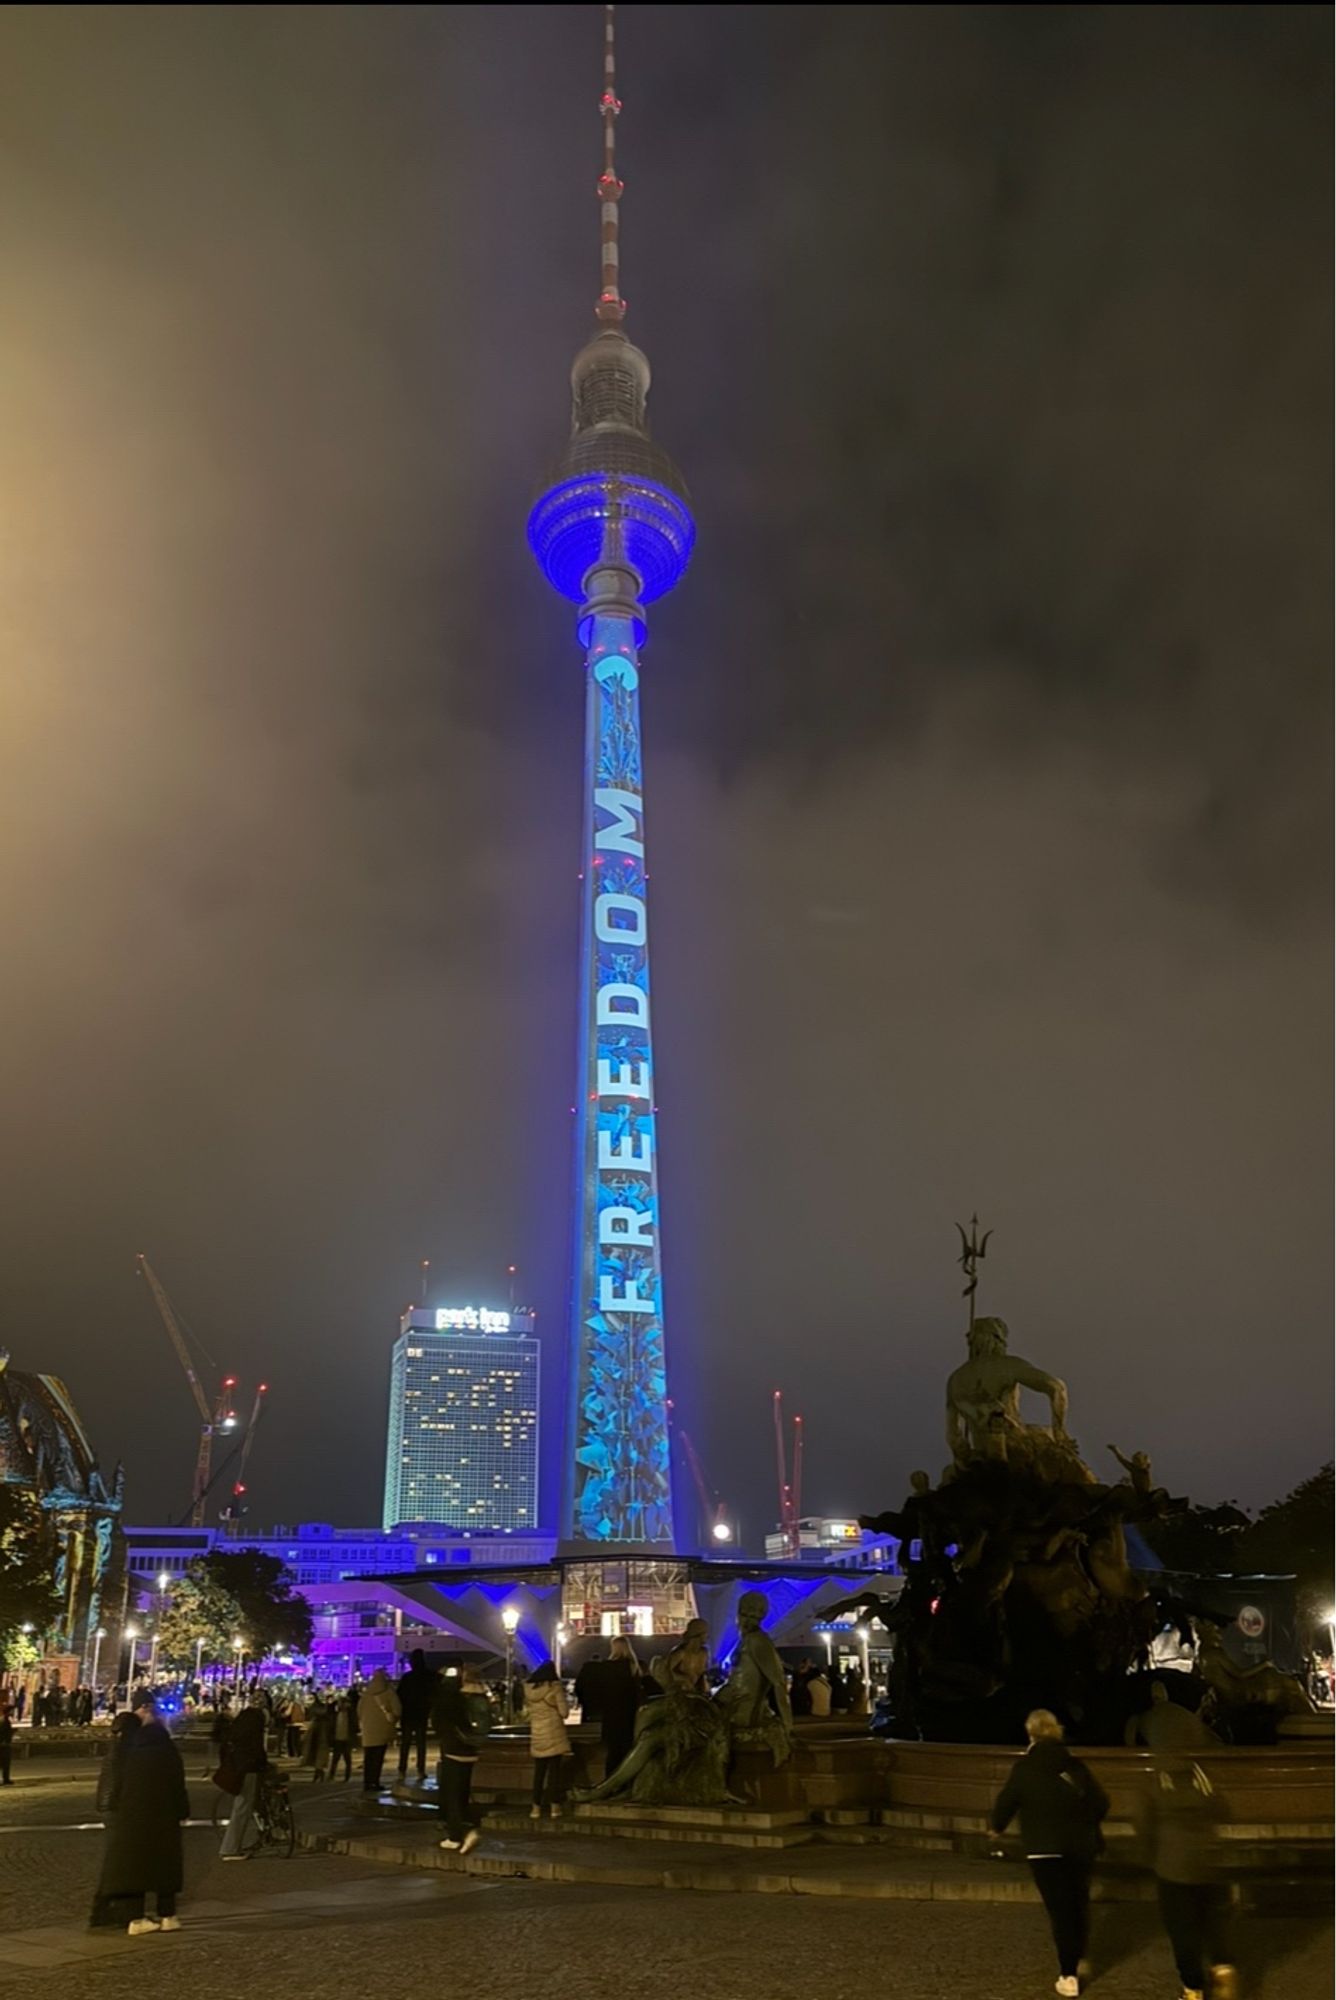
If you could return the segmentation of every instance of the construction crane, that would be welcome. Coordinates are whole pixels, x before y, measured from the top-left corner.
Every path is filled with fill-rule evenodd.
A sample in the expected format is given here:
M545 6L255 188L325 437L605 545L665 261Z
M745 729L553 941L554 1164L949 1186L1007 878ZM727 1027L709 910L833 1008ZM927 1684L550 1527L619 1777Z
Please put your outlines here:
M711 1488L696 1450L688 1434L679 1431L677 1435L694 1483L699 1503L702 1532L711 1544L720 1545L733 1540L733 1528L728 1519L725 1504Z
M245 1497L246 1493L245 1475L257 1427L263 1413L268 1384L260 1383L257 1388L255 1400L247 1423L231 1499L221 1516L230 1535L240 1534L242 1517L246 1511Z
M791 1461L791 1469L785 1442L782 1391L777 1388L773 1394L773 1415L777 1460L780 1528L785 1555L797 1557L801 1544L800 1531L803 1454L803 1420L800 1415L794 1416Z
M203 1526L207 1493L212 1482L211 1465L214 1437L236 1429L237 1419L231 1404L231 1392L236 1386L235 1378L223 1377L215 1402L211 1405L192 1362L186 1336L165 1290L145 1255L139 1252L136 1262L138 1271L147 1283L174 1350L184 1370L200 1416L201 1429L195 1467L189 1523L195 1527Z

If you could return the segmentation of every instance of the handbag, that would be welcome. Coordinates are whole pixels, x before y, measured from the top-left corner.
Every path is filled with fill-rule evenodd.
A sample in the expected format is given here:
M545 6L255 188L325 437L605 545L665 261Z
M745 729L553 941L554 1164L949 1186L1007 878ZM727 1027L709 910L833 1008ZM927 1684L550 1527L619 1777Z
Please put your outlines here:
M236 1796L242 1790L242 1778L236 1771L224 1764L211 1774L211 1782L227 1795Z

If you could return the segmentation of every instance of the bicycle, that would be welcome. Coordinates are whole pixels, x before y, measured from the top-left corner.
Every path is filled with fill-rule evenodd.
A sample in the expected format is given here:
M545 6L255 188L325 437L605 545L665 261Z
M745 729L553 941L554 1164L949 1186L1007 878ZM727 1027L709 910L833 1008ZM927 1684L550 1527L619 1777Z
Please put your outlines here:
M295 1848L295 1822L287 1778L271 1766L262 1773L255 1806L255 1820L260 1833L259 1847L273 1849L285 1857L290 1857Z
M287 1778L270 1766L260 1773L253 1810L255 1840L247 1852L255 1855L268 1849L289 1858L295 1849L295 1822ZM220 1830L229 1820L236 1796L219 1790L213 1802L212 1821L215 1830Z

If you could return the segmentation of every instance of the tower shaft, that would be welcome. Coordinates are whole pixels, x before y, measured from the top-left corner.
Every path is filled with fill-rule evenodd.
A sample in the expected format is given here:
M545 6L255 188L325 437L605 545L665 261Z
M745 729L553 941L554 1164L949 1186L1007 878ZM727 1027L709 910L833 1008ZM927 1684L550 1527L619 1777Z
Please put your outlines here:
M574 1540L646 1546L673 1542L655 1117L638 656L631 604L594 610L581 626L587 639L581 1003L572 1333L564 1533Z

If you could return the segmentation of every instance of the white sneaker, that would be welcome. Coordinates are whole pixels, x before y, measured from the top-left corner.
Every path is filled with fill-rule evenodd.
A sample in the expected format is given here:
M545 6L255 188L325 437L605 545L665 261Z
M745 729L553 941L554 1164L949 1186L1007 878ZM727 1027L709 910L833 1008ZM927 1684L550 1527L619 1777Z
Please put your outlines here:
M1080 1992L1080 1985L1077 1977L1064 1975L1055 1982L1055 1992L1065 2000L1077 2000Z
M535 1805L530 1808L529 1816L530 1820L536 1821L541 1820L542 1816L541 1808Z
M128 1936L140 1936L156 1932L161 1928L158 1920L152 1918L145 1917L130 1921L127 1927Z
M563 1815L563 1809L561 1805L554 1804L550 1809L552 1819L560 1819Z
M178 1931L181 1927L180 1919L175 1916L161 1918L159 1926L163 1932L171 1932Z
M468 1854L480 1842L480 1834L476 1828L470 1830L465 1836L461 1845L461 1854Z
M445 1851L458 1852L461 1848L461 1843L450 1839L442 1839L438 1844L439 1848Z
M249 1860L249 1855L244 1853L221 1854L221 1860L225 1862L241 1862Z

